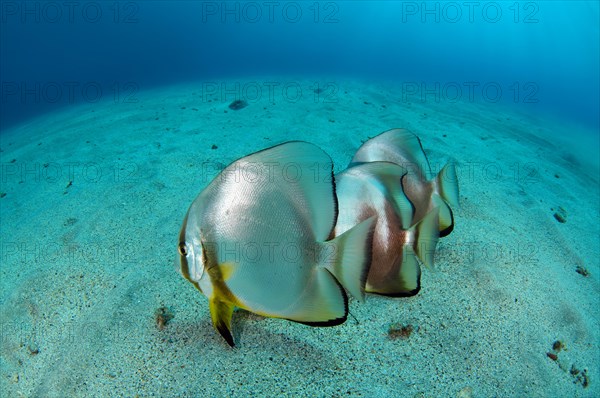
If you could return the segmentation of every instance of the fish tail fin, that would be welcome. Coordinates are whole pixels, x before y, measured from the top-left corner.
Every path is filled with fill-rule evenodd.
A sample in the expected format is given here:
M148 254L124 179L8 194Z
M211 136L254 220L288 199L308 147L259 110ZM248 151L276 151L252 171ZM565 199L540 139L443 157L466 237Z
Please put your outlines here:
M209 306L212 322L214 327L228 343L232 347L236 346L231 332L231 320L234 308L233 304L223 301L216 297L214 297L209 300Z
M426 267L431 268L433 267L435 250L439 237L439 220L438 209L436 208L431 211L419 222L411 227L409 230L415 238L408 244L412 250Z
M458 182L455 165L452 163L447 163L441 170L436 178L437 191L442 198L450 205L455 207L459 207L459 189Z
M376 222L376 216L365 220L331 241L327 242L328 246L327 252L329 258L325 258L325 268L332 273L342 286L354 297L364 302L364 292L366 281L371 264L373 235Z

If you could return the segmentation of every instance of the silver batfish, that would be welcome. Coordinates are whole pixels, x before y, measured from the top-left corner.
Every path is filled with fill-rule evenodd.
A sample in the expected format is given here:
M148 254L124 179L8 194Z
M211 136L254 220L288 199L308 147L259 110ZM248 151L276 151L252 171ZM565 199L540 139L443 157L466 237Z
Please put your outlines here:
M178 260L181 274L208 298L213 326L230 345L235 346L230 326L233 310L237 307L268 317L282 318L315 326L337 325L345 321L348 311L348 299L344 288L353 296L362 300L371 254L371 246L374 221L371 217L331 241L337 217L337 210L331 159L324 151L311 143L295 141L286 143L249 155L234 162L224 169L194 200L186 215L179 235Z

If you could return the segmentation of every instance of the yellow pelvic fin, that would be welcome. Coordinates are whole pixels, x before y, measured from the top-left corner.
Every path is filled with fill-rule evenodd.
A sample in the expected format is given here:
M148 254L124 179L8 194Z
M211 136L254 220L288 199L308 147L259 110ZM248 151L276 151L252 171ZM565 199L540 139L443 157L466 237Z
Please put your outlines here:
M221 300L214 296L209 301L209 305L213 326L218 331L231 347L234 347L235 345L231 331L231 320L234 308L233 304Z
M236 263L223 263L211 268L208 271L213 288L213 292L212 296L209 300L209 305L213 326L222 336L231 347L235 346L231 330L231 319L234 308L240 304L238 300L225 283L233 274L236 269Z

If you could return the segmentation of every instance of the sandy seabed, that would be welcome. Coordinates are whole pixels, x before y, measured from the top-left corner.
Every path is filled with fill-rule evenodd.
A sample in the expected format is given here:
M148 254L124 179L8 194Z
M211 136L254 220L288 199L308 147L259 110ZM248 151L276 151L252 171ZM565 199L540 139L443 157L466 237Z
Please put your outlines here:
M5 397L123 396L128 397L314 396L415 397L600 397L600 309L598 133L492 104L404 101L397 86L333 80L258 79L239 81L240 89L252 83L263 87L263 95L237 111L228 108L233 96L220 90L220 82L186 84L137 93L136 102L87 104L40 117L0 135L1 162L0 389ZM434 170L439 170L449 160L456 162L459 176L461 207L455 210L455 231L439 242L435 269L423 271L421 292L412 298L391 298L369 295L365 304L350 301L351 316L345 324L331 328L316 328L239 311L234 314L234 333L238 346L232 350L211 326L207 300L174 270L177 235L187 207L221 167L244 155L289 140L309 140L330 153L337 171L344 169L363 140L394 127L405 127L419 135ZM276 89L269 96L264 82L293 82L302 88L302 97ZM413 325L409 338L395 338L388 333L392 324ZM173 317L164 328L157 327L156 311L163 306ZM554 217L557 211L567 218L563 224ZM552 348L557 340L565 346L561 351Z

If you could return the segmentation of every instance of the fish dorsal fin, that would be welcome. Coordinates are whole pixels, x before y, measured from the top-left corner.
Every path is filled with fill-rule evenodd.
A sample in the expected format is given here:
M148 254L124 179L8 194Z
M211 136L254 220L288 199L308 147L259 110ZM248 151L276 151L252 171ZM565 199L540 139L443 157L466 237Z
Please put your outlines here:
M408 130L396 128L384 132L366 141L357 151L350 164L362 162L385 161L395 163L405 168L406 172L418 172L423 178L428 180L432 178L430 166L421 144L420 140L415 134Z
M329 236L335 224L337 213L337 201L334 190L333 165L330 156L316 145L301 141L290 141L252 154L237 161L228 167L238 167L242 170L256 164L266 165L269 175L269 181L278 184L282 197L297 204L297 211L309 218L316 240L325 241Z
M354 174L358 177L363 177L367 176L369 182L377 187L392 204L395 211L400 217L402 224L402 229L406 230L411 226L414 210L414 206L406 196L403 190L401 179L406 175L406 171L400 166L394 163L379 161L374 162L362 163L355 165L345 171L349 174Z

